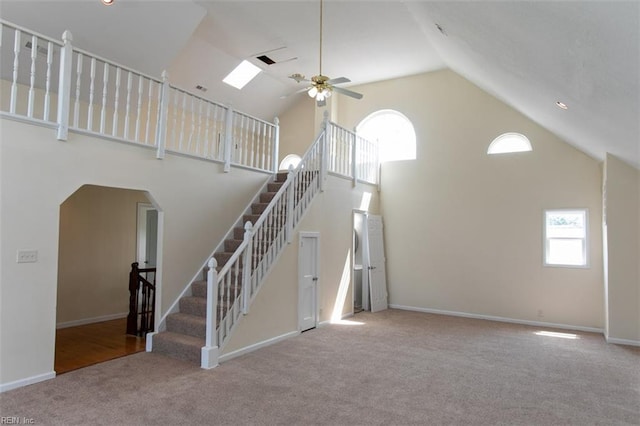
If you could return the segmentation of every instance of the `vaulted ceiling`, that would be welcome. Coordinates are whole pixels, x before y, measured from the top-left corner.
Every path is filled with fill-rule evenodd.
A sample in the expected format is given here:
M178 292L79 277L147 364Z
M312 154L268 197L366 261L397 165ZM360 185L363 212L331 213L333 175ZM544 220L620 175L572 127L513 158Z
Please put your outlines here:
M323 74L333 77L347 76L355 85L425 72L448 67L592 156L602 159L607 151L640 168L640 1L501 1L324 0ZM99 0L1 0L0 17L57 39L66 28L74 34L74 45L155 76L168 69L172 84L193 92L198 84L209 89L201 95L268 120L291 106L299 94L281 99L305 86L287 78L292 74L317 75L319 64L319 0L278 1L146 0L116 0L113 6L103 6ZM221 80L244 58L258 65L263 71L241 91L223 84ZM255 58L264 53L276 62L270 66ZM567 104L567 111L556 107L557 100Z

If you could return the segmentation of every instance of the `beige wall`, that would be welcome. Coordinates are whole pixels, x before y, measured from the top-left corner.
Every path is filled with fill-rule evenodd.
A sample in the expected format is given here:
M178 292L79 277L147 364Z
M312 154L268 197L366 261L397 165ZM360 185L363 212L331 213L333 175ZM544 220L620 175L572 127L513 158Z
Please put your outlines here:
M414 124L417 136L417 160L385 163L382 170L381 210L384 217L390 303L400 306L560 324L599 329L603 327L603 304L601 221L601 170L598 162L564 142L529 119L451 71L445 70L356 87L365 96L360 102L342 96L339 100L339 122L346 127L353 127L369 114L381 109L394 109L406 115ZM588 207L590 216L590 267L586 269L543 267L543 209ZM534 152L491 156L486 155L488 144L500 134L514 131L528 135Z
M53 129L24 124L6 119L0 119L0 209L0 226L2 237L0 244L0 383L4 384L50 374L53 368L56 310L60 205L82 185L88 184L147 191L161 211L159 219L163 230L159 237L164 249L160 253L162 288L161 297L162 315L195 275L246 204L268 177L262 174L235 168L229 173L223 173L221 164L168 154L164 160L155 159L155 150L71 133L67 142L56 141ZM38 249L38 263L16 264L16 252L20 249Z
M315 107L313 102L307 97L301 97L294 105L294 106L279 116L280 124L280 137L279 156L281 161L287 154L295 154L302 156L310 146L316 136L315 125Z
M634 343L640 346L640 175L640 171L636 169L612 155L608 154L606 158L604 182L606 196L605 203L606 219L605 230L608 265L605 277L607 293L607 324L606 337L611 341L622 343Z
M128 312L129 293L128 288L130 265L137 260L136 246L137 242L137 203L150 203L144 193L140 191L84 185L60 205L60 220L58 265L57 324L85 322L106 317L121 316Z
M329 175L325 191L317 195L302 221L295 231L292 242L285 250L256 297L249 314L242 319L227 345L222 349L224 354L298 330L298 249L299 235L301 231L320 233L320 246L319 295L320 321L327 321L332 318L339 318L353 312L353 299L351 286L353 222L353 210L362 207L363 193L367 192L372 195L370 205L365 209L373 213L378 213L378 192L372 185L359 185L354 189L351 181Z

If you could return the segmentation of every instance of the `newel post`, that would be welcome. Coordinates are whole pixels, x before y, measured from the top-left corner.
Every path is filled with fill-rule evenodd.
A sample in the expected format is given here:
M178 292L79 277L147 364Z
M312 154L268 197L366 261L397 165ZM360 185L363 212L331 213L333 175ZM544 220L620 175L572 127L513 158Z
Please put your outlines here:
M323 130L323 135L321 139L321 159L320 182L320 191L324 191L325 187L325 182L327 174L327 170L328 162L326 157L327 153L327 145L329 142L330 135L329 120L329 113L325 110L324 114L324 118L322 126Z
M273 155L273 160L272 169L274 173L278 173L279 159L279 118L275 116L274 120L275 130L274 128Z
M139 279L138 262L131 263L131 269L129 277L129 290L130 294L129 311L127 318L127 328L126 333L132 335L138 335L138 312L137 308L138 304L138 287Z
M218 294L217 293L218 288L217 281L217 260L213 257L209 259L207 266L208 267L207 276L207 301L206 324L206 339L205 346L201 348L201 368L206 369L215 368L218 364L219 352L216 329L217 327L216 319Z
M168 127L168 122L169 94L170 85L169 84L167 71L165 70L162 74L162 83L161 92L159 113L157 127L157 137L156 146L157 150L156 159L163 159L165 155L165 150Z
M249 305L251 294L251 283L253 244L253 226L251 222L247 221L244 226L245 231L244 236L244 241L246 244L245 250L243 254L242 285L242 312L245 316L249 311Z
M224 152L224 172L230 172L231 168L232 151L233 141L233 118L234 112L231 106L229 106L226 111L225 124Z
M71 86L72 66L73 51L72 42L73 38L71 32L67 30L62 34L63 46L61 49L60 60L59 87L58 94L57 123L58 127L57 132L57 139L61 141L66 141L68 136Z

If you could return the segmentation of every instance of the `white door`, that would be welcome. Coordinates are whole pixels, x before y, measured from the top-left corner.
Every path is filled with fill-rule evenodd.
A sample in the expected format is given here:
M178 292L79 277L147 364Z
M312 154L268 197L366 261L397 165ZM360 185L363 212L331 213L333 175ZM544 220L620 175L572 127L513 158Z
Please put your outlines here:
M366 263L368 271L369 294L371 305L371 312L377 312L388 308L388 296L386 284L386 274L384 250L383 235L383 224L381 216L371 215L366 215L366 234L367 248L366 253L368 260Z
M299 243L299 291L298 304L299 330L304 331L316 327L318 322L318 278L319 256L319 233L301 233Z

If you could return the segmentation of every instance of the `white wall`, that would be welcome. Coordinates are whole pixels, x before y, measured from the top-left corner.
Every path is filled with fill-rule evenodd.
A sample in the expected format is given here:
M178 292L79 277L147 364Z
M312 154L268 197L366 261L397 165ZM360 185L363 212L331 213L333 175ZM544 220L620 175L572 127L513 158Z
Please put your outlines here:
M606 158L604 182L606 219L605 224L606 239L605 246L608 262L605 277L607 293L607 325L606 336L609 341L621 343L629 343L640 345L640 171L608 153Z
M60 216L57 309L57 325L73 325L127 314L129 307L129 273L133 262L137 261L137 203L150 203L144 192L89 185L84 185L60 205Z
M68 142L58 142L52 129L28 125L2 118L0 122L0 227L2 238L0 244L0 382L6 389L13 383L51 375L53 368L56 310L59 217L60 205L83 184L90 184L147 191L159 207L163 231L159 237L164 245L161 254L162 269L161 316L195 274L243 208L266 179L266 175L235 168L229 173L224 173L220 164L168 154L163 161L155 159L155 150L70 133ZM16 252L20 249L36 249L39 255L37 263L16 264Z
M502 102L483 91L452 71L444 70L435 72L354 87L365 96L361 101L339 97L339 122L346 127L353 127L369 114L381 109L394 109L406 115L414 124L417 137L417 160L385 163L382 169L381 211L384 217L390 304L428 310L437 310L599 329L603 327L603 299L601 221L601 172L599 162L579 151ZM586 269L543 267L543 209L588 207L590 216L590 267ZM488 144L500 134L514 131L528 135L534 152L491 156L486 155Z

